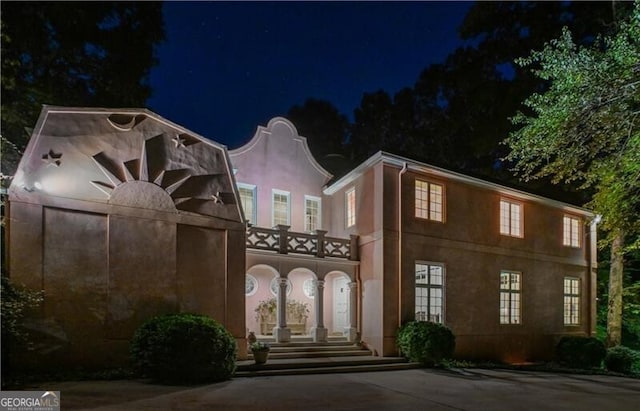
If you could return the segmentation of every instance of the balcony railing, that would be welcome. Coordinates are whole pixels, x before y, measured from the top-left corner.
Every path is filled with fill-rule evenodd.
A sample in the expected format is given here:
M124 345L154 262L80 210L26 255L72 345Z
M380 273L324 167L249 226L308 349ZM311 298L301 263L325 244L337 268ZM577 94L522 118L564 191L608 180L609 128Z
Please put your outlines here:
M354 261L358 261L358 235L352 235L347 239L326 236L327 231L321 230L316 230L314 234L291 232L289 230L290 226L283 225L279 225L273 229L251 226L247 229L247 248L274 251L280 254L286 254L290 253L311 255L319 258L330 257L342 258Z

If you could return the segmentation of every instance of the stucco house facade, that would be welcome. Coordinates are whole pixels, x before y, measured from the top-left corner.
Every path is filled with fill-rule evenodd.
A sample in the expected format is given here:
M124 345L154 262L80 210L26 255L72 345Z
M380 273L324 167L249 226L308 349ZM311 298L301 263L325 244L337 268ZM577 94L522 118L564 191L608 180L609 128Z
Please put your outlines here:
M253 226L248 233L283 225L292 241L291 231L347 240L353 246L348 259L297 255L291 245L287 254L272 253L280 246L274 242L271 251L255 250L250 237L247 246L247 328L261 334L264 330L252 316L256 302L255 293L267 288L275 299L288 291L290 297L311 307L306 332L318 342L328 335L341 334L351 340L358 337L380 356L397 355L395 340L399 325L414 319L440 322L450 327L456 336L456 354L463 358L494 359L513 362L549 358L560 335L593 335L595 331L596 273L596 223L593 214L587 210L383 152L374 155L340 179L327 185L330 176L312 157L305 140L285 118L274 118L245 145L229 152L246 217ZM278 336L278 332L287 325L281 322L273 331L276 340L288 341L291 329ZM269 283L280 281L282 288L289 279L291 290L278 289Z
M8 192L6 268L12 281L34 290L44 290L44 301L29 326L35 337L35 349L25 360L29 365L50 370L60 367L79 367L92 368L122 366L127 363L130 337L142 322L155 315L183 311L207 314L224 324L237 339L239 347L245 347L245 326L236 320L237 311L244 308L244 281L245 227L227 153L224 148L147 110L136 109L126 110L44 107Z
M166 312L187 311L204 313L222 322L236 338L240 358L246 358L246 333L283 342L305 337L320 344L333 338L361 341L379 356L397 356L395 338L399 325L414 319L438 322L449 326L456 336L456 356L516 362L550 357L553 345L562 334L591 335L595 334L596 284L596 220L590 211L380 151L336 181L320 166L291 122L278 116L259 128L252 139L240 148L228 150L147 110L78 109L45 107L9 191L8 226L8 271L12 280L46 292L39 323L34 326L51 339L46 344L61 362L102 365L125 361L127 343L135 328L148 317Z

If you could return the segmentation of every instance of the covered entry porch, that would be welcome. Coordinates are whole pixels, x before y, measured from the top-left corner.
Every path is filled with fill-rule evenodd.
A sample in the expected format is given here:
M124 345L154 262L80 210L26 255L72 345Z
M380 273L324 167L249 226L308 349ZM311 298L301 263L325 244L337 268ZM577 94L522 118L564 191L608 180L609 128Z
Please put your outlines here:
M245 304L247 333L252 332L260 339L272 339L278 342L289 342L296 339L309 339L315 342L327 342L332 337L343 337L349 341L356 341L358 331L358 272L359 262L350 258L353 254L346 252L340 257L317 256L317 251L310 247L304 256L291 246L283 254L278 241L269 249L252 247L252 233L278 235L282 233L282 238L287 240L285 244L296 244L300 237L313 239L313 246L322 245L324 239L318 242L318 234L291 233L286 226L281 226L277 230L250 227L248 235L246 262L247 271L246 275ZM348 248L351 244L352 240L341 240Z

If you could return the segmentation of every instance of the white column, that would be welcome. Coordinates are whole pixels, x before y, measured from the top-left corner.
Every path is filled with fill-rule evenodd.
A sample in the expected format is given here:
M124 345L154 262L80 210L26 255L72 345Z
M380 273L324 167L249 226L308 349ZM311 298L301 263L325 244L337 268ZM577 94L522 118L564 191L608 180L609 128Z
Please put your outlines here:
M345 336L352 342L356 341L357 337L357 282L348 282L349 290L349 326L345 328Z
M278 280L277 311L277 325L273 329L273 334L276 342L288 342L291 338L291 334L290 330L287 326L286 319L286 299L287 285L288 283L287 278L279 277Z
M323 321L323 296L325 280L314 280L315 292L314 300L315 314L315 326L311 330L311 334L313 338L314 342L326 342L328 335L328 331L325 327Z

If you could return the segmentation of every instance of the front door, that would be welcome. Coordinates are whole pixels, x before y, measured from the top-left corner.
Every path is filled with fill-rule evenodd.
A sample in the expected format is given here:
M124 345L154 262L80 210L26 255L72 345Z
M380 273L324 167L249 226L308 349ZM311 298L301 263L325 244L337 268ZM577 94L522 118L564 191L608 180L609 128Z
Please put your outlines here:
M348 325L348 316L349 286L348 288L349 279L342 277L336 277L333 282L333 332L338 332L342 334Z

